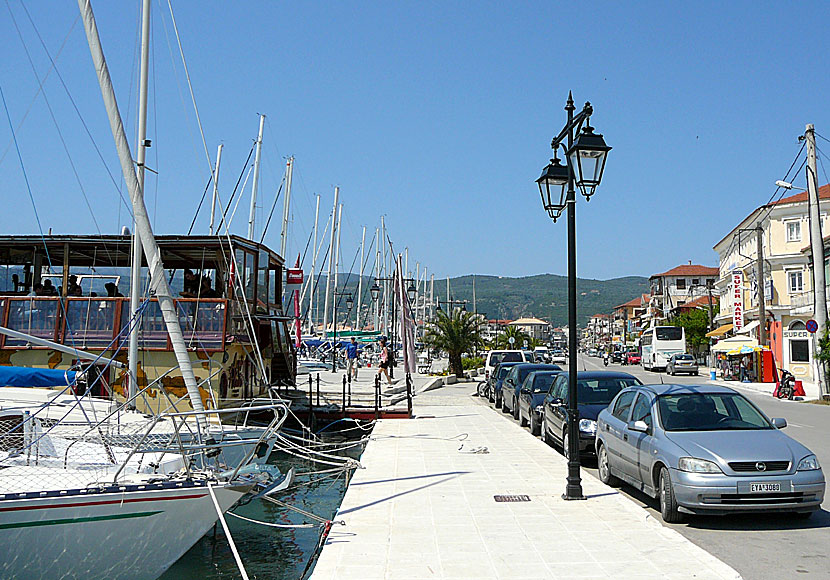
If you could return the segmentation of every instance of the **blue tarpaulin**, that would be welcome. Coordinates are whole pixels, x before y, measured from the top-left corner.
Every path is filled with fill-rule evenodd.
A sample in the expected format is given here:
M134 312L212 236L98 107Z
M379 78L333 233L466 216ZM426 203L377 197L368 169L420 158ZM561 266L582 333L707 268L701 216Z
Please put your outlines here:
M73 385L76 380L76 372L49 369L7 366L0 366L0 386L29 387L62 387Z

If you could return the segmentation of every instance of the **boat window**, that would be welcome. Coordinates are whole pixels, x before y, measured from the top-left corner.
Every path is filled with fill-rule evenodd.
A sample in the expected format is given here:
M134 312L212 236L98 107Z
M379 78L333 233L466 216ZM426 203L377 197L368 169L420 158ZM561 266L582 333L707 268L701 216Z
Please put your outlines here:
M141 319L138 326L138 341L140 349L167 349L167 333L160 307L157 301L153 300L142 309ZM130 314L129 301L125 300L121 302L121 325L128 325L131 319Z
M278 297L279 282L277 276L277 269L271 268L269 271L269 304L279 304Z
M239 270L238 274L240 277L239 282L244 289L244 295L247 300L253 300L255 283L253 270L254 266L254 255L242 249L237 249L235 253L236 255L236 266Z
M225 310L225 302L214 301L178 300L177 307L180 324L185 342L188 348L207 349L221 349L223 345Z
M261 250L258 255L257 272L257 308L267 312L267 308L269 293L268 285L269 281L268 270L269 256L268 252Z

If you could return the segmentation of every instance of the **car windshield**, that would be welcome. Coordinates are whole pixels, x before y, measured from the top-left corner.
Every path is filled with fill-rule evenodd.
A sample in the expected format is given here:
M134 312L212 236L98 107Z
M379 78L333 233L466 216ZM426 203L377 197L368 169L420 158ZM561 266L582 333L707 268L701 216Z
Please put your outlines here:
M500 353L499 357L499 362L523 362L522 356L520 352L506 352L504 353Z
M662 395L658 397L658 407L663 426L666 431L707 431L772 429L769 421L742 395L735 393L688 393L673 395Z
M558 373L538 373L533 377L532 392L535 393L545 393L549 392L552 383Z
M607 379L582 379L577 382L577 387L578 403L581 405L607 405L623 389L630 386L641 384L636 378L629 378Z

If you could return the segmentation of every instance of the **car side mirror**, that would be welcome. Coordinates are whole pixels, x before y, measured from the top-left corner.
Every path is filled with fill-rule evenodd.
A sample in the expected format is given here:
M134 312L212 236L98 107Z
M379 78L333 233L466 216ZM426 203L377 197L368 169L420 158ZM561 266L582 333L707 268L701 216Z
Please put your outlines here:
M551 400L551 404L558 406L563 404L563 400L559 398L556 397Z
M782 418L772 418L771 421L772 424L775 428L780 429L787 427L787 423L786 419Z
M634 422L630 426L631 429L638 432L647 433L649 430L648 424L645 421L639 420Z

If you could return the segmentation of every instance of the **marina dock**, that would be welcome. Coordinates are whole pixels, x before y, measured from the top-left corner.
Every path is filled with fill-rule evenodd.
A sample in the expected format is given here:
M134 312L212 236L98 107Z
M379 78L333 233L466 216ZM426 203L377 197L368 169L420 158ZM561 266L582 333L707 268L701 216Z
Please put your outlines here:
M567 467L565 457L474 396L475 383L463 383L416 394L412 420L379 420L360 462L364 468L355 472L336 518L346 524L333 526L312 575L312 580L359 579L533 579L548 578L703 579L720 580L741 578L735 570L648 515L645 510L583 471L584 501L562 501Z

